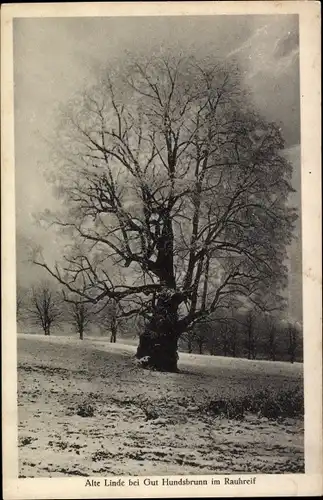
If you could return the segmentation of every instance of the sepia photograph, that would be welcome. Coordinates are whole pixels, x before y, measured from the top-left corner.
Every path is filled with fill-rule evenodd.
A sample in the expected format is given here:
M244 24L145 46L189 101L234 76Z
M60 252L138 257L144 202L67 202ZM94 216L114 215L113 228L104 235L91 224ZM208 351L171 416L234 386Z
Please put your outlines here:
M240 12L206 15L157 14L12 16L13 172L15 241L13 285L15 319L17 470L18 480L79 477L88 496L107 494L115 488L143 486L148 496L154 487L207 486L230 486L255 485L257 475L304 475L306 471L304 424L305 405L304 362L307 332L304 321L304 196L302 162L303 141L301 111L300 14Z

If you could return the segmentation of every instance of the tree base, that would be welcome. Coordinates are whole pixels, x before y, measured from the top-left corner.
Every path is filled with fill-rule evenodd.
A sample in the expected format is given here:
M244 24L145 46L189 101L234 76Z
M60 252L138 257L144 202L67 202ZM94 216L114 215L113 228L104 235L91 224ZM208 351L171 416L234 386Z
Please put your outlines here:
M139 344L137 349L136 358L141 360L141 366L144 368L158 371L175 373L178 372L178 368L177 364L178 360L177 343L177 338L176 340L169 335L157 335L153 332L149 332L145 331L140 337Z
M174 291L169 289L163 291L158 297L154 306L152 316L150 320L146 325L144 332L140 336L139 344L136 356L139 360L143 360L141 364L147 368L153 369L158 371L173 372L177 372L178 352L177 354L178 340L178 334L177 330L178 322L178 297Z

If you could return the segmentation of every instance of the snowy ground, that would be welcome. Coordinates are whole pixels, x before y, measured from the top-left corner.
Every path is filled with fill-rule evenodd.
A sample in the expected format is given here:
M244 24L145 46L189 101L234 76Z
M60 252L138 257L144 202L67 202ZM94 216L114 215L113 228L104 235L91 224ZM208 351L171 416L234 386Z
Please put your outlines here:
M21 477L52 477L74 475L138 475L193 474L253 472L266 473L303 472L303 420L299 418L272 420L248 413L243 420L238 420L215 416L201 410L205 403L215 398L233 399L268 388L274 395L285 389L296 390L302 387L302 365L279 362L256 361L186 354L180 354L179 374L150 372L137 367L134 361L135 346L109 343L101 339L79 340L72 338L20 334L18 340L18 366L19 460ZM82 416L78 414L87 409L93 410L93 416Z

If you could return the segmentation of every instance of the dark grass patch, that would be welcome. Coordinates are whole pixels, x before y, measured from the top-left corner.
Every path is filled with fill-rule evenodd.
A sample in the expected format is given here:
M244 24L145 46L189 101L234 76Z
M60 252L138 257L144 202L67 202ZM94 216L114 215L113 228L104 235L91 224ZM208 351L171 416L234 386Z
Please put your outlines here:
M31 444L35 441L37 440L37 438L29 436L27 436L19 439L19 445L20 447L27 446Z
M52 447L55 446L61 450L63 450L67 449L68 445L68 443L63 441L59 441L53 442L55 441L50 441L49 440L48 445Z
M244 404L247 411L258 414L260 416L273 420L302 417L304 416L304 396L301 390L292 390L288 389L275 393L268 390L259 391L253 396L244 398L245 400Z
M245 408L243 402L237 399L220 399L216 398L209 401L204 407L200 408L203 413L203 409L208 414L223 418L239 420L243 419L245 415Z
M79 405L78 406L76 412L77 415L85 418L88 417L93 417L95 412L94 408L91 404L87 403L83 403Z
M241 398L216 398L208 400L207 403L200 405L200 411L218 417L237 420L242 420L248 412L272 420L278 420L290 418L303 418L304 414L304 402L303 393L299 390L285 390L278 392L274 392L266 389L249 396L244 396Z
M238 421L244 419L249 414L257 415L257 417L276 421L289 419L304 418L304 406L303 391L299 388L278 389L270 388L249 393L245 392L241 394L236 394L224 393L222 396L212 395L208 393L200 393L198 397L193 396L182 398L179 401L174 398L161 398L155 401L150 401L140 398L135 398L123 403L119 402L119 406L130 406L137 407L142 415L144 421L150 421L153 423L175 424L180 422L182 417L186 419L191 415L198 415L202 420L206 416Z
M92 461L94 462L101 461L107 459L115 459L115 455L112 453L107 451L101 450L100 450L92 454Z

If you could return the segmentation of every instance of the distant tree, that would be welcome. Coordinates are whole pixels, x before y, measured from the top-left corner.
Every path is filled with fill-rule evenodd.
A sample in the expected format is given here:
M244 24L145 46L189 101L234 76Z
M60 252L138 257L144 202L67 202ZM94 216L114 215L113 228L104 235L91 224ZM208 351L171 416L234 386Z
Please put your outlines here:
M27 310L28 317L34 325L41 327L47 337L50 335L52 326L59 326L63 316L63 312L62 301L59 294L54 290L51 287L47 282L41 282L41 283L32 287L29 303Z
M214 325L214 328L209 332L208 339L208 346L209 354L213 356L214 355L216 354L218 345L218 336L216 328L216 325Z
M257 338L256 323L254 315L254 311L250 310L245 314L244 325L244 329L246 338L245 341L245 347L246 345L248 359L256 359L257 353Z
M111 333L110 340L111 344L116 342L117 335L118 315L118 305L116 301L112 299L110 305L109 309L110 327Z
M110 336L110 343L116 343L118 331L120 324L120 322L124 315L119 303L115 299L111 299L107 301L105 306L99 313L95 314L94 321L100 329L101 331L108 332Z
M210 318L205 318L204 321L197 322L195 325L186 332L183 333L181 337L181 341L185 343L187 348L188 353L197 352L200 354L204 354L206 348L210 355L215 355L217 343L217 326L215 322Z
M287 269L284 263L287 245L291 243L295 211L287 205L291 187L292 167L283 156L284 142L279 125L264 120L257 112L247 92L242 73L226 61L171 57L135 62L119 74L109 75L69 106L63 114L61 134L56 143L61 155L55 170L60 193L69 211L55 223L70 233L73 241L84 243L83 251L72 261L67 259L53 267L40 258L34 259L68 289L78 294L84 302L98 303L109 298L117 301L137 296L143 299L138 312L146 308L145 301L153 305L149 320L140 336L136 357L148 357L150 367L160 370L177 371L177 350L179 338L199 319L211 314L219 307L226 307L232 296L263 308L277 307L281 298L280 293L286 282ZM129 278L123 285L106 274L107 260L127 272ZM86 290L79 288L76 278L82 274L86 282Z
M219 328L219 333L220 335L222 352L223 356L228 356L229 354L230 340L230 327L228 323L229 322L221 322Z
M208 341L207 337L202 330L198 330L198 331L194 333L194 340L198 348L198 352L199 354L203 354L204 347L205 347Z
M237 357L238 341L238 328L236 324L232 324L231 322L230 327L229 338L229 342L230 352L232 357Z
M270 315L267 315L265 323L265 327L267 332L268 340L268 348L269 356L272 361L276 361L277 351L277 335L279 326L278 323L277 319L276 319Z
M215 324L211 316L206 316L198 320L195 323L189 330L188 334L186 334L186 338L190 338L190 342L197 347L197 351L200 355L204 353L206 348L214 354L214 349L216 337L216 334L214 330Z
M83 340L84 336L84 331L88 326L90 322L92 317L92 313L90 307L90 305L79 301L75 301L70 304L70 313L73 325L75 327L76 331L79 335L80 340Z
M228 310L226 315L225 311L222 312L222 316L221 323L227 325L223 329L222 333L223 341L223 347L226 352L228 351L232 357L237 357L238 353L239 339L241 336L241 315L234 306L235 305L233 300L231 306Z
M17 286L16 293L16 312L17 322L21 321L24 317L25 308L27 304L26 302L27 300L28 295L27 290L18 284Z
M287 325L288 345L288 351L290 362L293 363L295 362L296 355L298 344L298 335L299 331L296 324L294 324L290 322L289 321Z
M181 340L185 343L187 347L188 353L192 353L194 348L194 332L190 330L188 332L184 332L181 337Z

